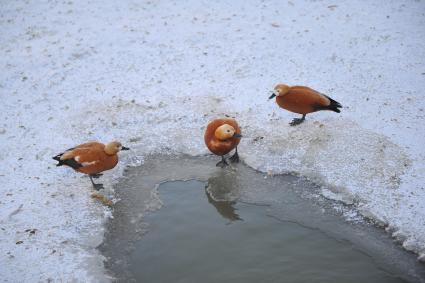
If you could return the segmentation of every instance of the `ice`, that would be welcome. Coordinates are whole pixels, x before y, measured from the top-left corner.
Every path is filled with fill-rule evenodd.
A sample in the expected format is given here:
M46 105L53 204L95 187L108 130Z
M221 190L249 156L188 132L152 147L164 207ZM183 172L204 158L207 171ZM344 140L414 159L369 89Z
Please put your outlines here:
M372 226L370 222L359 216L354 206L348 206L341 203L327 200L318 194L320 187L302 178L291 175L279 175L263 178L264 173L256 171L243 164L233 164L225 169L213 166L215 158L211 156L197 157L160 155L146 156L144 165L140 167L128 168L125 173L125 178L118 183L120 189L115 192L122 199L114 207L114 219L108 221L104 241L99 248L108 260L105 264L110 272L116 277L118 282L127 282L132 280L137 273L136 281L149 276L158 269L157 260L165 264L160 269L162 275L165 271L166 260L159 260L160 255L165 253L168 259L177 257L171 254L174 246L185 246L177 264L187 275L183 281L190 281L189 277L196 276L196 270L185 270L182 259L195 237L177 236L172 233L179 230L194 235L191 227L198 231L201 226L207 240L212 246L201 248L207 254L227 246L223 242L229 243L229 239L220 239L216 248L210 237L215 234L226 235L230 232L225 226L241 225L245 226L265 212L269 220L278 220L283 225L290 223L314 230L308 233L308 238L318 240L317 232L340 242L346 243L349 250L361 250L381 268L390 272L393 278L399 276L409 282L424 282L425 277L423 265L417 262L415 256L396 245L388 234L382 229ZM258 221L265 231L248 228L250 235L260 235L271 228L267 219ZM226 219L217 227L213 226L218 213ZM190 240L186 244L178 241L174 242L164 239L168 237ZM273 259L273 253L270 254L260 247L262 256ZM287 246L282 234L276 238L283 246ZM253 214L247 212L244 207L256 207ZM173 217L164 216L164 210L172 211ZM187 216L179 220L172 218L181 213ZM152 256L152 262L139 262L141 256L148 260ZM152 220L162 214L165 218L158 222ZM157 232L158 224L166 229L162 232ZM160 245L165 241L170 244L168 249ZM293 231L285 229L285 236L291 235ZM178 281L176 273L171 272L170 276ZM229 267L234 270L239 264L236 262ZM229 256L223 256L226 252L222 250L219 254L225 259ZM200 267L202 271L208 264L203 262ZM333 245L325 247L335 253ZM195 232L197 238L202 238L202 233ZM253 243L249 241L245 248L249 249ZM327 252L319 249L311 252L316 253ZM275 236L282 232L275 231L270 233ZM239 235L238 240L245 241L244 236ZM148 241L157 239L157 245ZM198 206L204 206L205 210L200 211ZM168 180L192 180L186 182ZM237 219L242 220L239 224L234 223ZM296 260L296 255L288 255ZM291 245L298 245L295 240ZM234 254L233 245L230 251ZM139 247L147 247L142 251Z
M105 3L11 1L2 3L0 10L0 98L0 139L3 149L0 153L0 206L0 270L4 280L15 281L47 280L96 282L109 280L102 267L102 260L96 248L103 238L103 224L110 212L90 198L90 181L66 168L56 168L51 156L78 143L90 140L106 142L117 139L133 150L122 154L119 166L101 177L109 193L127 165L141 165L145 155L158 153L200 155L208 154L203 142L203 130L209 120L226 114L237 117L245 137L239 146L242 160L254 168L270 174L292 172L308 178L323 186L324 194L354 205L366 216L402 235L405 247L423 257L425 250L425 107L423 90L425 86L425 3L421 1L379 1L372 3L339 3L316 1L242 1L205 3L197 1L180 2L124 1ZM298 115L283 111L266 98L276 82L307 85L327 94L344 105L341 114L325 112L308 115L306 123L294 128L288 127L288 122ZM25 234L26 229L38 229L34 235Z

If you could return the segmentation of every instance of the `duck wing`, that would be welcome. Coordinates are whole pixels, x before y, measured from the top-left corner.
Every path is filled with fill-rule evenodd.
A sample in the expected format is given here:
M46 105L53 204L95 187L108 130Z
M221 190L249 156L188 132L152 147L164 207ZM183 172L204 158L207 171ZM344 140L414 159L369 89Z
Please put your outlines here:
M338 113L341 111L337 108L340 108L343 106L338 102L326 95L308 87L300 86L295 86L290 88L288 99L296 101L299 104L307 105L313 108L315 111L320 110L330 110Z
M65 152L54 157L58 162L57 166L65 165L77 170L82 167L93 165L103 159L105 154L104 151L104 146L101 147L97 145L90 147L81 147L79 146L75 148L65 151Z

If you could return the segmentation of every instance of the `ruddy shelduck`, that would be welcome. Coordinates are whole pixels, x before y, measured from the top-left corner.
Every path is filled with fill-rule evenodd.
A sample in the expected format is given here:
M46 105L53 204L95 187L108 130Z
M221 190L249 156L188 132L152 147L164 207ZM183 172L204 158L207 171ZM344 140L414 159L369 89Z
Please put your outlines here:
M103 188L103 185L94 183L93 178L97 178L101 176L101 172L114 168L118 162L118 157L117 153L121 150L129 150L129 148L122 146L120 142L114 141L107 144L106 145L98 142L88 142L69 149L53 157L53 159L58 161L57 167L58 166L66 165L81 173L88 174L93 186L97 190Z
M322 110L328 110L340 113L340 109L342 106L340 103L325 95L319 92L308 87L302 86L290 86L283 84L279 84L275 86L273 94L268 98L271 99L276 97L276 102L280 107L295 113L303 114L302 118L296 118L289 124L292 126L298 125L304 121L307 114L310 113Z
M207 127L205 132L204 139L206 145L210 151L216 155L221 156L222 160L216 164L216 166L224 167L229 164L225 160L224 156L235 148L236 150L233 156L228 159L232 162L239 162L239 157L237 147L239 143L242 136L241 134L241 130L236 120L228 118L223 118L219 119L216 119L210 122Z

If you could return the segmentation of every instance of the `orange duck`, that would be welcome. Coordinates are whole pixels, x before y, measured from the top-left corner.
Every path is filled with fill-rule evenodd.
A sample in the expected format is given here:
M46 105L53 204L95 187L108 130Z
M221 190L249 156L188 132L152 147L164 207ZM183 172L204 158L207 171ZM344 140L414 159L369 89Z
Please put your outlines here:
M120 142L114 141L105 145L98 142L88 142L69 149L53 157L53 159L59 162L57 166L66 165L81 173L88 174L93 186L97 190L103 188L103 184L95 184L92 178L97 178L101 176L101 172L114 168L118 162L118 157L117 153L121 150L129 150L129 148L122 146Z
M235 162L239 162L239 158L237 149L237 145L238 145L242 136L240 128L237 123L236 120L228 118L224 118L220 119L216 119L210 122L207 127L205 132L204 139L206 145L210 151L216 155L221 156L222 160L215 165L217 166L224 167L229 164L225 160L224 156L232 150L236 149L235 153L231 158L230 156L230 161Z
M339 113L342 106L340 103L325 95L319 92L308 87L302 86L290 86L283 84L279 84L275 86L273 94L268 98L271 99L276 97L276 102L280 107L295 113L303 114L302 118L295 118L289 125L294 126L300 124L304 121L307 114L310 113L322 110L330 110Z

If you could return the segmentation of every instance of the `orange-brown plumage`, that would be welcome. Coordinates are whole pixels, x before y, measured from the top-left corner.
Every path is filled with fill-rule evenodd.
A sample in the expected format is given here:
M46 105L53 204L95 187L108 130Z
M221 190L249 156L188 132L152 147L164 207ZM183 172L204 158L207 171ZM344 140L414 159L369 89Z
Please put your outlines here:
M118 162L118 157L117 153L121 150L127 150L128 148L124 147L118 142L111 142L106 145L98 142L88 142L77 146L57 155L52 158L59 162L57 166L65 165L70 167L79 172L89 175L95 188L97 188L96 186L102 184L94 184L92 178L93 177L97 177L99 173L114 168Z
M117 165L118 161L118 154L109 155L104 151L105 145L100 143L93 143L88 146L81 145L72 150L65 153L66 159L70 158L74 158L78 162L84 166L77 168L73 168L77 171L86 174L96 174L113 168Z
M316 91L312 89L307 87L298 86L294 86L289 89L287 94L283 96L277 96L276 99L277 104L282 108L289 110L289 111L301 114L306 114L314 112L320 110L319 108L327 108L330 104L330 100Z
M241 130L236 120L228 118L223 118L219 119L216 119L210 122L207 127L205 132L204 139L206 145L211 152L219 156L222 156L222 160L224 161L223 165L227 164L226 163L223 156L231 151L236 148L236 154L230 159L233 161L238 161L237 146L239 144L241 135ZM224 128L226 134L228 131L231 136L226 136L220 137L219 129L223 126L228 124L229 128Z
M319 92L308 87L302 86L294 86L290 87L283 84L279 84L275 87L275 91L270 98L276 97L276 102L280 107L295 113L303 114L303 118L299 119L295 119L290 125L295 125L301 123L304 119L306 114L322 110L330 110L338 113L340 112L341 104L329 97Z

